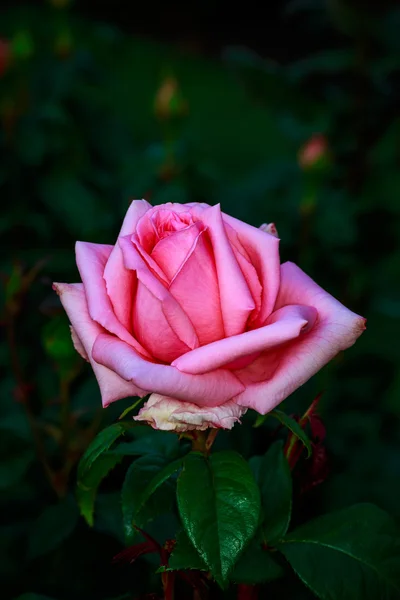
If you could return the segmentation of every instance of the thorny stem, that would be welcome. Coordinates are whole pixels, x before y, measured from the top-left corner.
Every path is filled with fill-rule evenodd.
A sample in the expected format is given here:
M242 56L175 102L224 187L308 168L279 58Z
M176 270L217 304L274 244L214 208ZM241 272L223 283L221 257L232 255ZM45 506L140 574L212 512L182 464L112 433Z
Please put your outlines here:
M164 595L164 600L174 600L174 591L175 573L166 571L167 572L162 573L162 580Z
M193 431L183 435L192 441L192 451L202 452L201 453L207 456L210 454L212 446L214 442L219 430L214 428L204 431Z
M237 600L258 600L259 595L258 592L258 586L256 585L238 584L237 591Z

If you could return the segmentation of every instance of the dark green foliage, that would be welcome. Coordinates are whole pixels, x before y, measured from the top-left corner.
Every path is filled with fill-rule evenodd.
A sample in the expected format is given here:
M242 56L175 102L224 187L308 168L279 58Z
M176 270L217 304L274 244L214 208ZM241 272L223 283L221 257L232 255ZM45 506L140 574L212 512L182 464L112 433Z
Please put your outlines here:
M280 578L285 575L285 570L277 560L277 552L274 553L262 547L259 541L253 541L248 547L239 559L230 576L231 581L249 585L260 584L272 581Z
M32 526L29 538L29 545L28 552L30 560L53 550L67 538L73 531L77 524L79 513L77 505L72 497L67 497L55 505L47 507L39 516Z
M135 526L144 528L148 521L152 520L160 514L168 513L171 509L175 494L175 487L168 481L171 476L182 468L182 458L171 462L164 456L150 454L139 458L132 463L126 475L122 489L121 499L124 522L125 536L129 544L136 535Z
M344 600L357 599L373 600L379 598L394 600L400 596L400 539L394 523L388 515L373 505L361 504L344 510L322 516L293 531L277 546L300 578L318 597L327 600L339 598Z
M176 544L170 557L168 565L170 570L176 570L195 569L204 571L208 570L207 566L190 540L188 536L184 531L177 532L176 540Z
M276 409L265 415L258 415L256 421L255 426L257 427L263 424L267 417L271 416L277 419L286 427L292 432L292 434L302 442L307 450L308 456L310 456L311 452L311 444L309 439L306 433L298 423L292 418L282 411Z
M291 516L292 504L292 481L289 466L280 442L275 442L263 457L258 456L254 457L250 460L250 464L261 492L262 516L262 530L264 541L272 545L275 540L281 538L286 532L289 526Z

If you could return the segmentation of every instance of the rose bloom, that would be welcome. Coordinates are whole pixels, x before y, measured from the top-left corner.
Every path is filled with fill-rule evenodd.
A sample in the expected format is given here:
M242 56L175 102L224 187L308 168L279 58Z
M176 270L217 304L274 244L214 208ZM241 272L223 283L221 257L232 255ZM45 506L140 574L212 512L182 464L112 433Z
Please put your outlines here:
M221 212L219 205L171 203L154 207L142 199L131 203L115 246L76 242L76 259L82 282L74 284L59 283L53 284L71 321L72 338L77 351L90 362L98 381L104 406L124 397L152 394L135 419L149 422L154 428L181 431L211 427L231 428L249 406L264 415L305 382L338 353L352 345L365 328L365 319L353 313L321 288L292 262L280 264L278 239L274 225L256 228Z

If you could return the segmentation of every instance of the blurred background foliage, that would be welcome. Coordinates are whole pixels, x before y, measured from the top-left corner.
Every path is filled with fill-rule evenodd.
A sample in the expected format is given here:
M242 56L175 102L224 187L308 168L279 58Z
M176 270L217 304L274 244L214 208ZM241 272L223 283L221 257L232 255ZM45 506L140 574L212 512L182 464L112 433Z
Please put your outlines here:
M73 250L75 239L113 243L131 198L145 198L153 203L198 201L222 204L223 210L256 226L273 220L280 235L282 260L293 260L342 302L368 319L368 328L356 346L337 359L285 402L288 412L302 413L317 393L324 390L320 410L326 426L330 474L326 482L308 494L299 509L299 519L364 500L372 501L400 518L400 344L400 119L398 108L400 85L400 8L396 2L355 0L290 0L259 6L217 2L132 6L119 2L52 0L33 3L3 3L0 18L0 64L1 320L5 334L1 340L0 465L0 568L5 598L108 599L137 597L152 590L151 565L145 562L131 568L112 567L110 558L124 547L117 491L121 483L119 469L105 481L97 502L94 529L89 529L79 517L73 495L77 461L97 431L117 418L130 401L121 402L103 411L94 375L72 349L67 320L50 285L52 281L78 281ZM216 440L220 446L232 446L247 456L266 451L270 427L253 429L254 415L249 415L244 424ZM162 452L163 434L156 439L144 428L145 445ZM169 534L161 522L155 532L162 542ZM300 590L289 598L309 597Z

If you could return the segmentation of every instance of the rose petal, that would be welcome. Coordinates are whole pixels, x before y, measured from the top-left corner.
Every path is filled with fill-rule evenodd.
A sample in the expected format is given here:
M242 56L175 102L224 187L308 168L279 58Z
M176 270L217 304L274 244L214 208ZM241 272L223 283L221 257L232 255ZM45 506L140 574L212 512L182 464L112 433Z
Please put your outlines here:
M190 320L179 304L167 289L149 269L131 241L130 236L119 238L119 243L123 252L124 262L127 269L135 270L138 280L136 295L133 306L133 319L134 331L143 345L150 350L152 355L166 362L171 362L173 354L174 358L181 353L197 347L199 343L196 333Z
M239 266L227 236L219 204L204 210L200 214L201 221L207 226L213 250L218 278L222 315L226 337L244 332L248 317L255 308L255 304L244 276Z
M121 323L129 330L131 321L131 311L135 281L135 275L124 267L121 250L117 242L116 243L105 267L103 276L106 282L106 288L116 316ZM137 222L148 210L152 208L150 204L144 200L133 200L126 214L119 236L132 235L135 231Z
M133 316L134 330L137 337L148 350L153 357L163 362L170 363L178 356L189 351L194 346L188 346L176 333L166 317L167 311L163 312L168 301L165 297L168 292L164 288L155 290L153 285L149 284L147 274L141 270L137 272L138 282L132 316ZM172 307L169 305L172 310L177 309L176 303ZM172 316L172 323L175 317L179 323L179 317Z
M152 207L137 223L136 234L140 244L147 253L151 254L154 248L161 239L183 229L186 229L193 224L193 218L190 212L186 209L179 211L175 210L176 205L164 204L165 205Z
M198 238L204 228L199 221L194 224L170 234L159 241L152 250L151 256L166 276L169 282L176 276L188 257L194 249L197 243Z
M76 258L77 264L85 290L86 297L90 315L92 319L96 321L104 328L117 336L124 341L132 345L145 356L150 356L147 352L117 318L106 289L106 285L103 276L105 266L112 250L112 246L82 242L76 242Z
M240 242L237 234L233 228L229 225L225 224L226 231L237 261L246 280L246 281L255 303L255 308L249 320L251 322L255 322L259 316L262 304L262 296L263 290L255 267L252 265L248 254Z
M160 267L155 261L144 249L141 245L136 234L133 234L130 238L132 243L151 272L161 281L168 287L169 281L167 276Z
M179 432L183 432L193 430L198 430L203 431L209 428L216 428L231 429L233 426L247 410L239 406L233 401L229 401L217 407L205 408L189 402L184 402L165 396L153 393L134 419L137 421L145 421L155 429Z
M202 231L198 236L193 250L189 255L170 285L169 290L188 316L193 324L199 340L200 345L208 344L224 337L224 328L222 316L217 275L211 247L206 232Z
M263 290L261 308L256 320L255 319L254 326L258 326L263 325L274 308L280 285L280 269L279 246L279 238L260 229L247 224L228 215L223 214L224 221L236 231L239 241L249 255L250 262L256 269Z
M54 283L54 288L60 296L60 299L72 325L74 333L73 339L75 348L79 339L79 346L83 348L85 354L90 362L98 382L101 393L103 406L105 407L116 400L132 396L138 396L142 397L148 393L142 389L125 380L114 372L94 361L92 355L92 347L98 335L104 332L103 328L90 318L83 285L81 284L74 284Z
M234 374L226 370L220 369L201 375L193 375L182 373L176 368L171 366L147 362L140 357L132 347L105 333L97 338L92 353L95 360L112 370L125 379L132 382L142 389L147 389L160 394L173 397L183 401L192 402L200 406L217 406L226 402L242 392L244 388Z
M246 387L245 391L236 398L237 402L244 406L253 408L263 414L267 413L317 372L339 352L351 346L365 329L365 319L350 311L321 288L298 267L292 263L284 263L281 269L281 284L279 296L276 304L277 308L292 304L303 304L315 308L318 313L318 319L315 325L307 334L277 350L263 353L252 365L235 372Z
M70 326L71 337L74 347L74 348L82 358L88 362L90 363L89 358L83 345L79 337L76 332L72 326ZM53 288L57 291L58 291L56 287Z
M284 307L272 314L266 326L234 336L229 337L195 349L177 358L171 365L184 372L195 374L208 372L213 369L221 367L248 355L253 355L295 339L312 327L317 317L317 311L313 307L295 305Z

